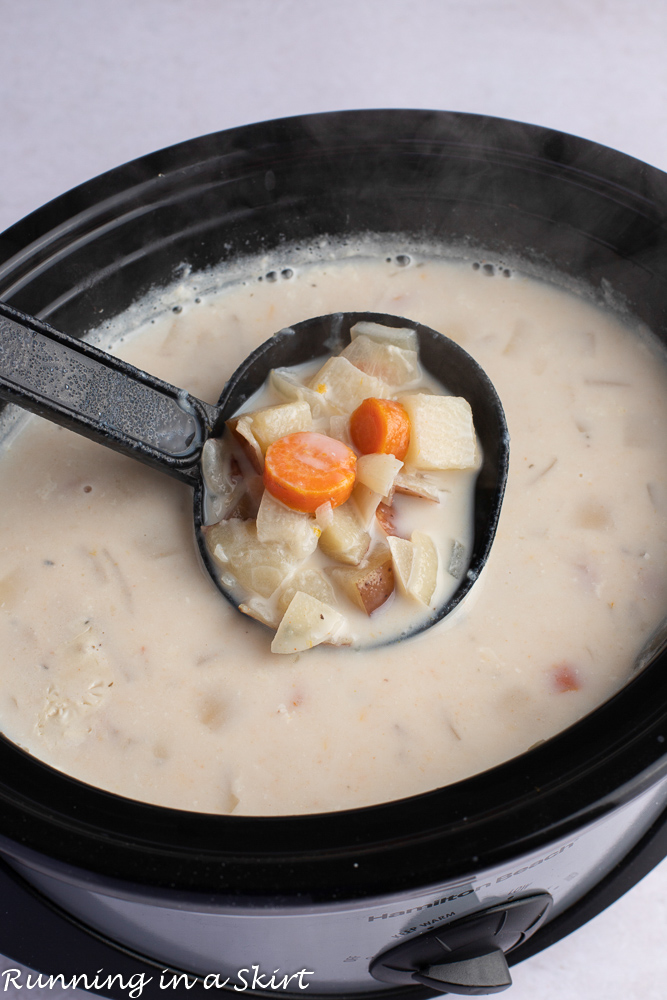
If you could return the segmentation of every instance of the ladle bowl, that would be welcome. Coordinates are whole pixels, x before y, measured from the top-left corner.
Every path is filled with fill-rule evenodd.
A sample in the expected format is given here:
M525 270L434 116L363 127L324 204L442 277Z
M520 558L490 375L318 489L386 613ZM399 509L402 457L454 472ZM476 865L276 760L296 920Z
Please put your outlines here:
M492 382L473 358L452 340L427 327L401 317L368 312L340 313L308 319L278 332L253 351L226 382L216 407L123 361L85 341L75 340L40 321L0 302L0 397L181 480L194 488L194 525L199 551L209 575L222 594L238 609L240 599L224 583L205 545L206 501L200 456L206 439L224 434L227 422L264 382L273 368L295 366L329 354L338 354L350 341L350 329L362 320L392 327L409 327L417 332L421 365L450 393L468 399L483 457L474 492L474 537L469 565L456 591L426 620L421 620L409 634L427 629L451 612L473 586L489 556L498 521L508 472L509 440L503 409Z
M423 368L451 394L464 397L470 404L483 457L474 492L474 535L469 565L456 590L426 619L420 618L414 628L391 639L383 638L380 645L401 640L431 627L451 612L467 594L477 579L489 555L499 518L509 466L509 437L503 408L493 384L479 364L453 340L426 326L395 315L366 312L346 312L311 318L280 331L261 345L245 359L228 381L218 401L219 420L226 421L240 409L262 384L273 368L287 368L341 352L350 342L352 327L361 322L372 322L386 327L409 328L416 332L419 345L419 357ZM197 536L201 554L211 576L228 599L238 607L238 598L220 581L220 571L211 558L202 533L198 529ZM201 477L195 487L195 522L199 526L205 523L205 499Z

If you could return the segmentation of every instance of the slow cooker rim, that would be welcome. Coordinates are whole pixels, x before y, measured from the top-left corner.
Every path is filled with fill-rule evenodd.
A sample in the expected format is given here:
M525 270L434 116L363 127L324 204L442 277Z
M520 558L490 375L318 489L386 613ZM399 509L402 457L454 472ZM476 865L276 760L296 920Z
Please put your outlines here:
M126 874L130 881L161 883L166 876L155 855L156 842L152 842L153 864L148 872L144 863L145 852L130 831L140 815L155 810L170 830L192 826L183 816L199 817L196 822L210 830L212 848L176 845L169 839L160 847L169 866L176 855L183 863L179 873L182 887L196 889L201 883L201 864L214 861L224 884L232 855L245 860L244 881L249 887L268 863L266 855L260 861L246 845L258 843L259 830L283 831L284 837L296 830L302 848L294 854L294 846L273 852L275 866L301 865L305 885L315 885L307 872L301 839L305 829L336 829L336 838L346 841L335 865L331 847L326 861L331 871L342 865L346 870L347 892L354 893L360 880L352 869L352 858L374 851L384 859L387 851L397 849L375 833L365 840L348 822L374 818L373 831L387 826L385 819L391 815L395 825L413 827L418 815L424 820L455 805L460 821L461 857L472 859L480 841L469 842L473 822L461 800L477 787L484 802L494 802L492 790L515 782L524 789L522 815L529 821L521 843L524 849L585 815L594 816L636 792L636 783L663 757L667 710L648 697L649 716L627 730L620 725L625 707L634 700L630 692L650 683L658 692L658 673L665 659L664 654L629 685L585 719L531 751L461 783L396 802L333 814L317 814L307 817L213 817L149 806L93 789L40 763L3 739L0 744L3 773L25 781L24 790L7 780L0 785L0 796L4 801L3 831L18 847L33 850L69 863L79 860L83 849L89 865L101 874ZM606 197L623 199L661 228L666 212L653 199L621 182L630 165L664 189L666 175L631 157L583 139L538 126L458 112L382 109L363 111L330 112L249 125L179 143L110 170L55 198L0 235L0 290L21 269L22 263L38 245L47 253L50 232L59 240L57 218L64 227L95 213L107 188L128 181L119 201L131 194L130 180L140 174L154 184L156 169L171 160L170 176L194 170L211 143L221 142L231 154L251 155L253 140L261 140L257 148L286 141L305 124L322 126L333 123L342 133L351 122L358 128L381 117L394 135L399 116L414 127L405 140L415 142L414 123L446 131L448 124L466 122L473 132L489 122L540 139L557 153L559 142L599 163L603 162L610 176L599 175L564 162L562 155L539 161L607 192ZM563 755L576 744L587 744L597 732L596 753L581 764L580 772L571 779L581 796L578 809L573 807L572 788L565 794L547 783L548 791L536 777L560 746ZM507 824L509 808L499 801L478 820L497 835ZM112 813L128 821L112 835L109 825L95 829L94 815L105 816L108 825ZM223 828L228 842L233 833L247 849L216 850L215 845ZM38 807L26 799L25 787L50 791L48 806L40 794ZM442 824L427 831L438 845L446 833L450 846L452 831ZM612 724L616 736L615 751L604 745L604 726ZM516 851L516 834L501 838L500 851ZM437 850L423 850L423 869L437 858ZM613 780L609 773L612 756L616 766ZM439 145L432 133L422 140ZM290 890L301 884L300 877L290 882ZM379 862L373 877L381 880ZM97 840L98 849L91 851L92 840ZM410 848L416 844L413 828ZM625 733L625 744L617 735ZM28 812L35 822L27 822Z
M536 146L554 147L565 141L577 154L588 152L594 161L602 160L608 176L603 176L590 169L555 159L557 171L599 187L616 192L625 202L632 200L636 211L642 206L649 218L655 218L656 205L651 197L627 185L616 174L616 165L631 166L639 173L655 178L665 178L663 172L629 155L582 137L547 127L489 115L428 109L381 108L323 112L272 119L198 136L148 153L103 172L62 193L17 221L0 234L0 294L7 295L6 278L21 265L27 253L34 253L38 244L45 250L47 234L58 242L64 227L70 235L73 225L89 221L87 216L101 214L135 196L137 187L168 185L170 177L202 169L210 158L204 155L212 144L219 146L213 158L226 155L250 158L261 150L281 146L290 130L310 129L317 125L334 126L343 132L353 124L362 132L368 124L384 118L393 126L385 141L386 145L430 143L441 146L475 149L481 153L512 156L527 163L533 160L544 168L550 165L545 157L472 141L461 142L432 135L418 140L414 134L399 138L394 127L399 118L406 118L424 126L436 121L441 129L448 123L469 123L481 133L488 123L517 129L533 139ZM239 149L236 140L243 136L249 140L246 148ZM255 150L251 148L254 135L263 140ZM661 224L667 219L667 207L658 214ZM122 185L120 192L117 186L119 179ZM267 130L272 134L266 139Z

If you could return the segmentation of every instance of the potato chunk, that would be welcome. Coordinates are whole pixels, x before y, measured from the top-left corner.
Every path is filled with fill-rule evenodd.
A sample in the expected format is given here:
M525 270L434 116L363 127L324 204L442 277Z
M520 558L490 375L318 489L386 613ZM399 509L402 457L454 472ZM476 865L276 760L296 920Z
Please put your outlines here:
M437 482L420 472L403 468L397 474L394 486L395 492L436 502L440 501L439 489Z
M429 535L415 530L410 540L388 535L387 540L392 556L394 569L399 587L406 596L414 598L427 605L430 603L437 584L438 556L435 545Z
M367 531L373 524L373 520L379 505L382 501L382 495L370 489L358 481L353 489L352 498L359 514L363 526Z
M418 352L418 338L415 330L407 328L395 328L368 321L360 321L352 327L350 333L352 342L360 336L368 338L382 344L390 344L402 349Z
M328 432L329 436L336 438L349 446L353 445L352 444L350 433L350 415L334 414L329 418L329 427Z
M220 520L238 504L245 491L245 486L238 463L231 452L229 435L222 438L208 438L203 446L201 461L202 474L206 491L207 520Z
M365 565L356 569L335 568L331 570L332 577L354 604L369 616L385 603L394 591L394 576L391 552L384 546L378 546Z
M472 468L476 465L477 449L471 409L469 403L463 397L445 396L416 393L400 397L399 401L405 408L409 416L411 428L410 444L405 458L406 464L419 469L463 469Z
M276 543L262 543L257 538L255 522L230 519L205 529L206 545L213 559L223 572L223 583L225 574L229 574L236 579L241 586L264 597L270 597L292 572L297 561L287 545Z
M397 474L403 466L403 462L395 458L393 454L373 453L359 456L357 463L357 481L383 497L388 497L392 492Z
M290 401L306 401L310 407L313 417L318 418L328 415L333 411L322 395L305 384L293 370L279 368L271 371L270 376L270 386L283 398Z
M322 396L324 400L340 413L351 414L366 397L385 398L389 392L389 386L381 380L366 374L344 357L336 356L329 359L311 380L310 387Z
M246 414L250 419L250 428L263 453L265 453L269 445L280 438L295 432L311 430L313 422L310 406L305 400L301 400L268 407Z
M438 558L437 552L434 542L428 534L418 531L413 531L411 538L414 548L414 555L408 585L408 592L424 604L430 604L437 582Z
M320 528L313 517L286 507L265 490L257 514L256 528L258 541L262 543L277 543L285 545L293 554L296 560L302 561L316 549L321 532Z
M254 471L261 474L264 466L264 458L262 450L252 431L251 419L247 414L234 418L227 421L227 426L237 444L249 462Z
M280 616L269 601L256 597L251 599L246 603L240 603L238 607L241 612L256 621L271 628L275 631L279 623Z
M271 651L275 653L288 654L310 649L331 637L343 622L343 618L341 614L326 604L306 593L297 592L292 599L279 625L271 645Z
M320 549L330 557L340 562L357 566L365 556L370 544L370 537L363 525L353 505L349 501L333 510L332 523L323 529L319 542Z
M422 378L417 351L403 349L393 344L379 343L365 336L359 336L340 354L366 374L380 379L395 391L415 385Z
M387 542L391 552L396 580L401 591L407 596L411 596L408 587L414 556L414 546L411 540L392 535L387 535Z
M296 571L288 581L278 597L278 608L281 614L284 613L297 592L305 593L330 606L336 603L334 591L330 583L320 571L312 569L303 568Z
M394 506L381 502L376 509L376 515L377 523L383 533L387 536L396 536L403 537L400 530L396 524L396 509Z

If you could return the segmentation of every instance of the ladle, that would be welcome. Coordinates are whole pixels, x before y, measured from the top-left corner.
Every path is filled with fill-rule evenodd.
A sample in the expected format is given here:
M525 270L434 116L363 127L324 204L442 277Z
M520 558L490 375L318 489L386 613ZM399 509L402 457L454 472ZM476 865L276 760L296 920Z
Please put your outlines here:
M350 340L350 328L362 320L417 331L421 365L449 391L469 400L484 461L476 481L473 546L468 570L454 594L413 631L426 629L449 613L469 591L488 558L499 517L508 470L509 438L502 406L493 385L479 365L455 342L423 325L395 316L373 313L341 313L309 319L278 332L249 355L225 385L215 407L174 386L140 370L86 342L69 337L40 320L0 303L0 397L181 480L194 488L194 522L199 549L207 569L219 590L237 608L239 601L223 584L203 541L205 500L200 461L204 441L225 433L225 423L264 382L272 368L293 366L342 350Z

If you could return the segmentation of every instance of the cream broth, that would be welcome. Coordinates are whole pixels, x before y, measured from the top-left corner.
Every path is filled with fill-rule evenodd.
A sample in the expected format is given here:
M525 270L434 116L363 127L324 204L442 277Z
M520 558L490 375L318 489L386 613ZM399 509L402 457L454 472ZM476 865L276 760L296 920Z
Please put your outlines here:
M488 566L464 603L445 621L408 641L362 652L324 646L294 657L271 655L265 628L241 616L222 599L200 567L194 548L190 492L174 481L34 417L7 444L0 484L0 717L3 733L30 753L81 780L132 798L190 810L243 814L288 814L357 807L422 792L484 770L548 738L604 701L629 678L640 650L665 613L667 544L667 373L649 341L585 300L541 282L455 263L415 258L409 267L384 259L347 259L278 273L275 281L248 279L208 296L185 283L165 297L170 308L118 345L118 354L214 403L227 377L253 348L281 327L327 312L365 310L398 314L440 330L462 344L489 373L504 405L511 437L510 474L499 526Z

